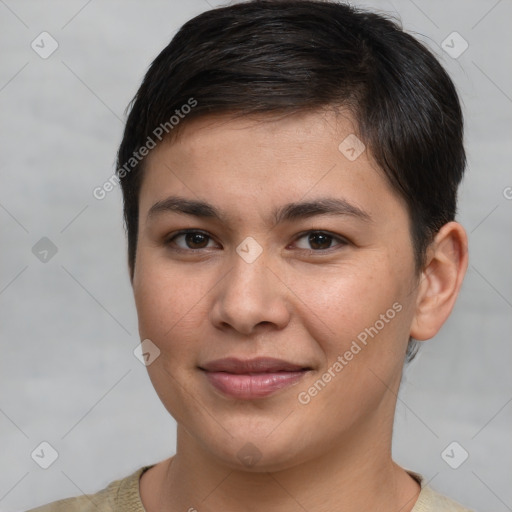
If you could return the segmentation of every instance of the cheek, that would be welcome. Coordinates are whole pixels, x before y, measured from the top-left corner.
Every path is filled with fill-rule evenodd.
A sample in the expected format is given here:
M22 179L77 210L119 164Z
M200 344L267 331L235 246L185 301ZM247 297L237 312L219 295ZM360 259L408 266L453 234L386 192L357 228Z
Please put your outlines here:
M134 294L138 317L140 339L149 339L160 349L160 354L147 368L148 374L155 390L169 413L180 423L187 425L192 411L200 417L202 411L198 401L191 400L196 394L191 388L196 370L197 358L200 346L204 343L204 319L208 317L205 308L206 302L201 300L205 293L197 279L187 276L182 272L172 271L167 266L143 256L138 261L140 271L134 281Z
M383 269L375 265L372 272L353 268L332 281L328 288L310 290L307 296L312 310L329 329L323 337L319 331L313 334L325 357L325 367L321 369L319 378L325 377L331 382L325 395L318 401L319 407L322 401L333 404L333 414L343 422L348 410L355 417L364 409L370 410L377 405L388 388L393 388L402 371L403 359L408 339L408 326L410 322L409 300L402 281L387 268ZM338 409L336 405L342 396L344 406ZM303 280L301 286L307 287L309 279Z
M305 315L311 319L313 326L315 319L317 325L323 326L326 333L330 351L338 348L342 349L344 344L348 343L366 328L373 325L402 295L399 279L387 267L383 262L379 263L374 261L364 265L350 264L335 268L327 276L325 271L305 273L298 273L292 278L293 282L290 286L299 298L303 299L306 307L304 309Z
M140 271L135 278L133 288L139 323L139 332L142 339L148 338L159 347L163 353L172 352L176 356L176 351L190 352L191 346L200 342L200 334L204 320L207 316L205 299L210 286L202 280L187 275L187 273L163 264L155 259L151 260L142 256L138 262ZM176 357L168 358L175 362Z

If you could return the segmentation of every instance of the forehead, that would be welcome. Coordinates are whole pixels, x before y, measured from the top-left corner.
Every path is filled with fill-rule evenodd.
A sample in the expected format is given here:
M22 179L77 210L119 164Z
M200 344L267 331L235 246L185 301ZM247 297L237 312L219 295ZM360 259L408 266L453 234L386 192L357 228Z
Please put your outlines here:
M276 117L261 115L234 119L229 115L204 117L187 121L177 138L162 143L150 152L146 161L140 197L140 217L147 215L151 205L167 196L179 194L194 199L207 197L224 209L244 207L246 213L255 202L262 208L306 198L333 196L348 199L357 206L365 205L376 212L387 207L403 207L402 201L391 188L386 178L358 137L356 124L349 113L312 112Z
M307 159L308 152L313 160L321 151L326 157L329 152L339 157L339 144L349 135L357 139L357 125L349 111L315 111L289 114L255 114L241 117L228 114L205 116L185 122L177 137L168 142L164 141L158 149L163 150L173 148L171 152L177 157L182 156L187 158L190 164L196 156L202 160L207 152L218 161L222 161L224 156L231 161L239 155L243 160L253 157L263 162L269 159L282 163L285 159L291 163L298 159Z

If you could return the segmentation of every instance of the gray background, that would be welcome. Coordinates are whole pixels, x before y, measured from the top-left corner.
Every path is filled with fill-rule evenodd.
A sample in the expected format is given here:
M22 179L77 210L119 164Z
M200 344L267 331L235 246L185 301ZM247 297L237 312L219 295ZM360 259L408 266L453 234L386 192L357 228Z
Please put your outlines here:
M99 202L91 192L113 173L116 148L122 133L124 109L135 92L148 65L185 21L210 7L205 0L139 2L122 0L25 1L0 0L2 64L0 68L0 173L1 264L0 269L0 326L2 339L0 363L0 511L21 510L59 498L97 490L141 466L169 457L175 450L175 424L158 400L142 364L132 355L138 340L136 315L127 272L120 192L116 189ZM354 2L398 14L405 27L433 48L455 81L464 104L469 165L461 191L459 219L468 230L470 242L470 267L454 313L436 338L424 344L420 356L406 370L397 411L393 454L398 462L425 475L435 488L478 510L512 511L511 362L512 275L510 271L512 202L511 150L512 70L510 64L512 1L393 1ZM59 457L46 471L36 464L30 454L44 440L57 450ZM49 31L60 47L44 60L30 46L42 31ZM454 440L470 454L458 469L450 468L440 454ZM456 60L444 52L440 44L455 30L470 44ZM45 263L36 258L31 249L42 237L48 237L59 251ZM456 447L451 460L461 457L462 450Z

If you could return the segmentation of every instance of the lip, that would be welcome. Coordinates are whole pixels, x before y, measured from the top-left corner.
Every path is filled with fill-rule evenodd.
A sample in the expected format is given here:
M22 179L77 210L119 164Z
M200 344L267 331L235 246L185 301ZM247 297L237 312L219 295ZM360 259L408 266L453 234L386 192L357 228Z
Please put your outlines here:
M226 358L212 361L200 366L210 384L223 394L234 398L248 400L266 397L294 384L301 380L311 368L306 366L278 359L265 357L260 357L248 360L242 360L235 358Z

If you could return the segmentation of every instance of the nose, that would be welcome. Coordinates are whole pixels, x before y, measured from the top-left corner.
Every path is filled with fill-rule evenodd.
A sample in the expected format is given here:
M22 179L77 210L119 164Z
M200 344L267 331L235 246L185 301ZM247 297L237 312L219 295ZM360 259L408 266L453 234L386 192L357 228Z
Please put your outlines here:
M276 271L268 266L269 262L264 251L255 261L248 263L236 253L233 254L231 269L225 277L215 288L216 292L210 315L211 321L216 328L223 330L234 330L241 334L248 336L260 331L271 329L281 330L290 322L290 302L288 298L289 290Z

